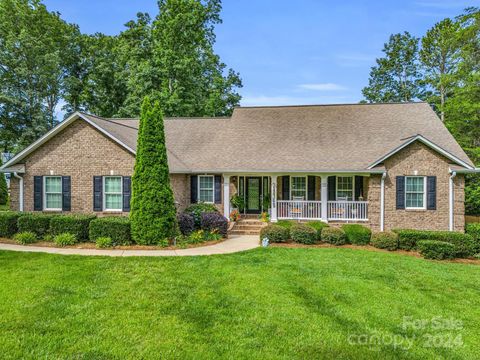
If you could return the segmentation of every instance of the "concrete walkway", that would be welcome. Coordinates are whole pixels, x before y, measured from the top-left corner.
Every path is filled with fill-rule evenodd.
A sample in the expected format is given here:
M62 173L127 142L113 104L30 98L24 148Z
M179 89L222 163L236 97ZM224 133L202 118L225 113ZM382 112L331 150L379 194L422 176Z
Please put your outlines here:
M4 250L28 252L37 252L66 255L104 256L124 257L129 256L196 256L203 255L226 254L249 250L260 246L258 235L232 235L226 240L214 245L186 249L170 250L143 250L89 249L57 248L18 245L14 244L4 244L0 243L0 250Z

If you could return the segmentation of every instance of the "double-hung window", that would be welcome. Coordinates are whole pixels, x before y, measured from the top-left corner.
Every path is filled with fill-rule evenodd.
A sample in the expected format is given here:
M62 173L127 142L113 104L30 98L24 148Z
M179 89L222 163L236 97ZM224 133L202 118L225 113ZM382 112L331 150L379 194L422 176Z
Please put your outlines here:
M405 176L405 203L407 209L425 209L426 199L426 177L420 176Z
M214 203L214 176L208 175L201 175L203 176L199 176L198 186L198 190L199 196L198 198L199 202L212 203Z
M307 184L306 177L293 177L292 175L291 180L291 199L297 199L301 198L302 200L306 200L307 190Z
M354 188L353 177L349 176L338 176L337 179L337 192L336 196L337 200L340 199L345 199L348 201L352 201L354 196Z
M104 206L104 210L109 211L122 211L122 176L104 176L103 179Z
M44 210L49 210L62 211L62 176L44 176Z

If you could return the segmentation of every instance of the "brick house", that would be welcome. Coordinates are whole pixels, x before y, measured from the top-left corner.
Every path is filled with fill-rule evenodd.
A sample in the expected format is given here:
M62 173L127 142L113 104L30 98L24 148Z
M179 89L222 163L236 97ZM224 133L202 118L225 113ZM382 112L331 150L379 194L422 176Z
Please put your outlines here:
M230 118L166 118L165 123L167 149L171 182L178 210L198 201L215 203L227 218L232 208L230 198L237 193L245 202L244 212L254 214L270 210L272 223L279 219L320 220L327 222L356 222L365 224L376 230L407 228L464 231L464 173L479 172L427 103L404 103L400 104L362 104L309 106L237 107ZM11 174L11 209L21 211L68 212L107 214L127 214L130 208L131 188L139 123L138 119L107 119L84 113L76 112L6 163L0 170Z

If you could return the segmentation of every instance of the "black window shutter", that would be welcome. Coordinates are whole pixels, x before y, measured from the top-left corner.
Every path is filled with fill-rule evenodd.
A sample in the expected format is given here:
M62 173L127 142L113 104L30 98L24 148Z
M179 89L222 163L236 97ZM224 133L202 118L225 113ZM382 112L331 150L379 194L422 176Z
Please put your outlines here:
M221 204L221 200L222 188L221 190L222 184L222 179L221 175L215 175L214 180L215 186L214 184L215 202L217 204Z
M329 176L328 179L328 201L335 201L336 199L336 176Z
M403 176L397 176L396 179L396 209L405 209L405 177Z
M131 177L129 176L124 176L122 179L123 185L122 183L123 193L123 198L122 211L127 212L131 211L130 210L131 192Z
M71 211L71 177L69 176L62 176L62 210L65 211Z
M290 196L290 176L283 176L282 179L282 200L289 200Z
M307 180L308 182L308 200L315 200L316 186L316 176L308 176Z
M34 211L42 211L43 209L43 177L41 176L34 176Z
M355 176L355 199L357 202L360 196L364 197L363 188L363 176Z
M436 176L428 176L427 179L427 209L430 210L436 210Z
M93 190L94 194L93 203L93 210L96 211L102 211L103 209L103 181L102 176L94 176L93 179Z
M192 204L197 203L198 199L198 177L197 175L193 175L190 177L191 183L191 197L190 201Z

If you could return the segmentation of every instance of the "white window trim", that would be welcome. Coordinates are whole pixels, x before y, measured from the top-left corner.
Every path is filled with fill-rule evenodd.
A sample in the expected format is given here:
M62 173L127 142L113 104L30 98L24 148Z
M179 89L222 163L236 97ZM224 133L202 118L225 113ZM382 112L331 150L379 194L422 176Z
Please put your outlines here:
M425 176L405 176L405 209L410 210L426 210L427 194L427 189L426 191L427 185L427 177ZM423 178L423 206L421 207L407 207L407 179L409 178ZM411 193L420 193L418 192L408 192Z
M109 192L109 194L118 194L123 195L123 178L122 176L118 176L114 175L116 176L103 176L102 179L102 191L103 203L102 205L103 211L108 212L121 212L123 211L123 207L122 205L120 209L108 209L106 206L106 199L105 182L106 178L120 178L120 185L121 185L119 193L113 193Z
M214 175L200 175L198 176L197 193L197 203L204 202L202 203L214 204L215 202L215 179ZM200 178L212 178L212 201L201 201L200 198L200 182L201 184ZM205 189L203 190L211 190L209 189L203 188Z
M55 175L53 176L44 176L43 179L43 209L46 211L62 211L62 207L58 208L47 208L47 197L46 186L47 178L60 178L61 188L62 186L62 176ZM52 191L52 194L58 194L63 195L62 188L60 192L61 193L53 193ZM62 204L63 202L63 197L62 199Z
M305 180L305 196L304 201L307 201L308 197L308 177L306 176L290 176L289 182L290 186L290 191L289 196L290 200L293 200L292 195L293 183L292 178L304 178Z
M346 178L352 178L352 200L349 201L355 201L355 176L345 176L341 175L343 176L336 176L336 184L335 188L336 192L335 195L335 199L338 199L338 190L339 192L338 181L339 177ZM346 190L341 190L344 191Z

